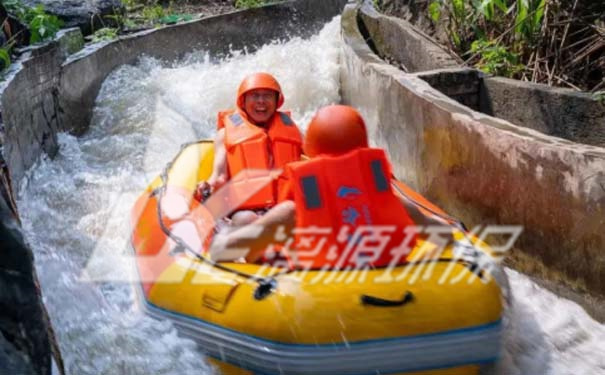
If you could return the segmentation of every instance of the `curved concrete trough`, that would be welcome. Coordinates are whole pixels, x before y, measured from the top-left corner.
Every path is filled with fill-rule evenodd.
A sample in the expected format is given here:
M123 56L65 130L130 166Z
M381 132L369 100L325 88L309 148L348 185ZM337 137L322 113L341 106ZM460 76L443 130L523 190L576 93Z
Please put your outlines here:
M463 105L430 86L420 74L409 74L381 60L366 43L363 33L368 32L361 13L367 10L367 2L363 10L348 4L341 19L344 44L341 66L341 90L344 101L360 108L368 120L371 134L376 144L387 149L395 166L396 175L409 183L472 226L491 224L522 225L524 230L517 243L522 261L515 265L522 270L547 272L547 277L565 281L570 285L600 296L605 295L605 149L577 143L554 137L483 114ZM477 74L468 70L458 70L456 74ZM396 40L406 39L400 35Z
M400 67L406 72L415 73L433 87L459 102L477 111L509 121L515 124L575 142L605 147L605 102L599 103L590 93L580 92L569 89L487 75L480 71L463 67L464 62L444 48L410 23L400 18L383 15L375 10L371 1L366 0L359 12L358 23L360 30L374 52L387 61Z
M166 60L177 59L194 50L206 50L214 57L228 54L231 50L246 49L251 51L273 40L289 38L293 36L307 37L318 32L323 25L341 12L346 0L299 0L213 17L140 33L83 49L82 34L76 29L64 30L50 43L32 48L13 64L0 83L0 228L2 232L0 237L8 252L0 260L0 306L9 306L0 310L0 360L2 369L18 373L51 374L50 347L53 341L52 330L48 327L38 289L31 251L23 245L17 224L13 216L17 214L13 196L26 172L43 153L53 156L57 150L57 133L65 131L78 134L84 132L89 125L95 100L102 83L110 72L121 65L134 63L142 54ZM55 364L61 370L60 356Z
M73 30L64 33L63 37L42 47L35 48L14 65L6 80L0 84L2 122L4 129L2 143L4 147L3 155L14 181L19 181L43 151L52 156L56 150L56 133L62 131L80 133L88 129L95 100L102 83L110 72L121 65L134 63L142 55L168 60L175 60L194 50L206 50L213 56L225 56L231 51L245 49L249 52L273 40L288 39L294 36L307 37L317 32L321 26L340 13L347 0L301 0L286 2L203 19L135 34L102 44L96 44L70 55L77 38Z
M384 62L369 48L359 27L362 23L357 8L349 4L343 13L342 28L344 42L341 64L341 91L344 101L361 109L368 122L374 143L387 149L394 164L396 175L471 225L496 223L524 225L525 229L517 246L532 257L532 262L518 262L518 268L529 271L539 263L571 284L601 295L605 293L605 149L566 141L474 111L479 102L470 100L463 105L430 86L428 82L449 80L438 78L477 75L477 71L456 69L454 61L432 49L430 61L443 63L456 74L443 70L427 75L420 60L414 65L415 74L409 74ZM106 76L118 66L135 62L142 54L169 60L178 58L195 49L204 49L215 55L227 54L230 50L246 47L250 51L272 39L283 38L291 34L308 36L342 10L346 0L300 0L191 22L132 35L106 44L89 47L75 54L70 54L78 44L79 34L69 30L61 40L33 50L13 67L6 80L0 83L3 155L15 187L43 151L51 155L57 150L56 133L60 131L79 133L86 130L89 124L96 95ZM425 46L426 38L418 36L411 45ZM466 97L464 90L447 94ZM250 27L250 18L255 19L254 27ZM467 89L472 91L477 89L471 85Z

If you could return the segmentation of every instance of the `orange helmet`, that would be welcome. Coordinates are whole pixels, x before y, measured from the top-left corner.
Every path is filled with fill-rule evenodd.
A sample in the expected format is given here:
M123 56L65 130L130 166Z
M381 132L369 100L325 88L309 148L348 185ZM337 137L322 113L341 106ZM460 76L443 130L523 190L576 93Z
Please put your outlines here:
M364 121L360 114L352 107L343 105L331 105L322 108L314 115L308 127L305 137L303 148L306 155L312 157L320 154L339 155L357 148L368 147L368 140L367 133Z
M284 100L280 85L274 77L270 74L262 72L258 73L255 73L248 76L242 81L238 89L237 104L238 108L243 109L244 107L244 94L255 89L269 89L278 92L277 109L283 104Z

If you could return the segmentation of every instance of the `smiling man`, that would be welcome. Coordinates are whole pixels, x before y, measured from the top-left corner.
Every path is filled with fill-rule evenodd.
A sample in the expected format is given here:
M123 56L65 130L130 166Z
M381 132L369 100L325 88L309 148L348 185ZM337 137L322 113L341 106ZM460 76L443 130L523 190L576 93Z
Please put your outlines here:
M229 184L236 197L239 191L243 193L251 187L245 176L245 170L259 170L282 169L288 163L300 160L302 152L302 135L288 112L277 111L285 100L280 86L276 79L268 73L254 73L243 80L239 86L236 104L238 109L219 112L217 125L218 131L214 141L215 153L213 172L207 182L211 190L216 190L233 178L238 179L236 184ZM234 225L244 224L256 218L253 212L265 210L275 205L277 201L278 182L276 181L263 188L237 207L238 211L247 211L234 216Z

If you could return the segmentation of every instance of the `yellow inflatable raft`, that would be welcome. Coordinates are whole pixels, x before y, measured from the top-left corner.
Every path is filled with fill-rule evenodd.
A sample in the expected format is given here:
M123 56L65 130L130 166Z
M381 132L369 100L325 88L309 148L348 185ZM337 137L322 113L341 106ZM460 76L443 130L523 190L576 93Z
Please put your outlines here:
M142 304L150 315L173 322L183 335L193 338L209 356L218 360L226 372L264 374L387 374L395 373L456 374L480 373L498 359L502 333L504 306L502 272L497 266L486 272L487 249L483 244L454 245L440 251L425 241L419 241L406 265L393 268L362 271L307 271L253 264L213 262L207 255L208 225L213 219L206 209L191 197L198 182L206 180L211 173L213 158L212 142L204 141L186 146L139 198L132 212L132 242L141 279ZM400 182L394 183L398 191L412 199L428 214L446 215Z

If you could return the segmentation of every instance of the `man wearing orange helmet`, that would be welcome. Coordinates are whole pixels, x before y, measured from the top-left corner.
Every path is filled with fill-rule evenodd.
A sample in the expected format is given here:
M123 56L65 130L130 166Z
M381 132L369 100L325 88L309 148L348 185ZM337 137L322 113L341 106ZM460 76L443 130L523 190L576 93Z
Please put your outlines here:
M288 112L277 111L285 101L280 85L274 77L267 73L255 73L246 77L239 85L236 109L219 112L217 125L218 131L214 141L215 153L213 172L207 182L212 190L218 189L230 179L235 178L230 187L234 196L243 195L250 187L244 175L237 177L240 172L248 170L263 170L280 169L290 162L300 160L302 152L302 135ZM238 210L256 210L270 208L277 202L278 183L274 182L266 186L238 206ZM254 219L257 215L246 215L246 212L239 212L240 224Z
M288 234L294 228L330 228L328 242L335 251L322 251L314 255L311 264L312 268L320 268L339 258L351 241L361 241L361 238L352 238L351 231L361 227L384 228L388 226L395 229L385 245L385 249L392 249L406 242L404 228L411 225L442 224L423 215L418 208L393 192L391 185L391 167L383 150L368 147L368 139L365 124L360 114L352 106L332 105L320 109L311 120L305 137L304 148L305 154L314 159L289 164L286 168L287 183L280 192L280 203L255 222L262 229L256 239L248 236L245 228L230 234L226 240L226 248L251 248L245 259L250 262L258 261L269 244L274 243L275 230L280 226L284 226ZM392 257L388 250L363 260L374 267L388 265ZM357 266L363 262L353 257L335 265L341 267ZM416 239L414 234L407 239L407 246L412 248ZM351 229L341 238L342 228ZM296 235L294 243L299 242Z

